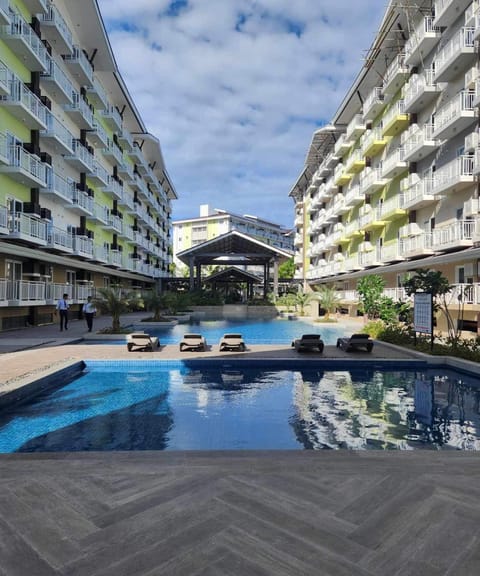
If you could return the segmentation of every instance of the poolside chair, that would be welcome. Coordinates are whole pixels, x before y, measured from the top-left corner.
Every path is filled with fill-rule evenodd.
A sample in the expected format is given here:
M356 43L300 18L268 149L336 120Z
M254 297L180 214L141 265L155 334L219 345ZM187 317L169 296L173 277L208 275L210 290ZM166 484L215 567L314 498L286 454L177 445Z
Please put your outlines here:
M303 334L300 339L293 340L292 345L298 353L302 353L300 352L317 351L322 354L324 347L324 343L321 339L320 335L316 334Z
M367 334L357 333L359 334L354 334L350 337L338 338L336 346L344 351L349 352L357 350L363 348L369 353L372 351L374 343L372 339Z
M188 333L190 334L184 334L183 338L179 345L180 352L187 351L202 351L206 350L207 343L204 337L200 334Z
M219 351L245 351L246 347L242 335L238 333L225 333L219 343Z
M127 336L127 347L128 351L133 351L134 348L148 351L153 352L155 348L160 348L160 343L158 337L151 336L148 334L138 332L140 333L132 333Z

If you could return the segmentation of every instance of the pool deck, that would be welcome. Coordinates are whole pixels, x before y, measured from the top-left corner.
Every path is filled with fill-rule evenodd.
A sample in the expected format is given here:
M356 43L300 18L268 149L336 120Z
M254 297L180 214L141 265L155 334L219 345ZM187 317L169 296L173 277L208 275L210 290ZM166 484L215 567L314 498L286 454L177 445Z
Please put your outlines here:
M455 451L437 452L427 450L414 452L292 451L79 453L0 454L0 576L259 576L346 575L373 576L477 576L480 569L480 454ZM286 346L250 346L245 353L219 353L216 344L206 352L180 354L177 346L168 345L153 353L128 353L125 346L72 344L83 336L85 326L80 322L72 322L67 337L54 326L35 328L0 334L0 392L22 385L66 365L84 359L263 358L300 358L306 362L319 358L379 359L416 358L414 353L376 343L372 354L346 353L328 345L322 354L300 354Z

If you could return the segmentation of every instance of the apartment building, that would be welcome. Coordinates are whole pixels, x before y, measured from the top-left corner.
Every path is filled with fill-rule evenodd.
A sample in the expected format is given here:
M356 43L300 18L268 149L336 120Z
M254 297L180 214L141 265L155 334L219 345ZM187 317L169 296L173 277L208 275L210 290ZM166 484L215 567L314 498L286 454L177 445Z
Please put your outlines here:
M480 162L479 129L480 83L478 52L480 37L480 10L478 0L391 1L361 70L330 124L314 132L304 167L290 193L295 203L295 254L296 276L307 284L330 283L341 289L345 307L355 314L357 300L355 290L357 280L367 274L381 274L387 282L387 294L395 299L405 299L401 284L406 275L421 267L439 270L456 286L451 299L451 306L465 305L465 329L477 330L480 307L480 247L479 184Z
M96 0L0 0L0 330L31 324L51 322L55 301L67 292L75 310L96 288L117 284L127 287L150 286L159 279L168 277L171 260L171 202L177 196L167 173L158 139L149 134L118 71Z
M185 265L176 257L177 254L192 247L232 231L236 230L272 246L293 253L293 242L291 230L274 223L264 220L252 215L238 215L219 209L213 209L208 205L201 205L199 217L177 221L173 221L173 248L174 260L178 276L180 271L186 269Z

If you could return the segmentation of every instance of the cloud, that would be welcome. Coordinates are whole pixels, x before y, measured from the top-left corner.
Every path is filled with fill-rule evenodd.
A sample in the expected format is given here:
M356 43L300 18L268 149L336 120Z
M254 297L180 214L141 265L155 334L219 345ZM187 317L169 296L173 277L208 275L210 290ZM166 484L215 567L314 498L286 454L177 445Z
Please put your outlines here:
M120 70L148 129L160 138L167 169L180 197L174 204L174 219L198 216L198 205L205 203L237 213L249 213L289 226L293 226L293 203L288 194L302 168L313 131L330 120L361 67L363 54L370 46L386 6L385 0L316 0L185 0L98 0Z

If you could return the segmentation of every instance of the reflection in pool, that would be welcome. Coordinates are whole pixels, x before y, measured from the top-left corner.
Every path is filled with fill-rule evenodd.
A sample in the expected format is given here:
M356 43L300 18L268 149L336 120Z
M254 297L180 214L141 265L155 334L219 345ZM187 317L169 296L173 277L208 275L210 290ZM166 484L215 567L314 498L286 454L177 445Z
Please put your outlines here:
M471 376L440 368L434 370L418 366L392 371L385 366L368 367L367 362L349 369L319 362L313 367L296 364L287 366L248 362L248 369L240 362L219 363L202 361L172 362L127 362L125 369L120 362L91 362L84 375L59 389L43 394L29 404L18 406L0 414L0 452L29 451L148 450L292 449L447 449L480 450L480 381Z

